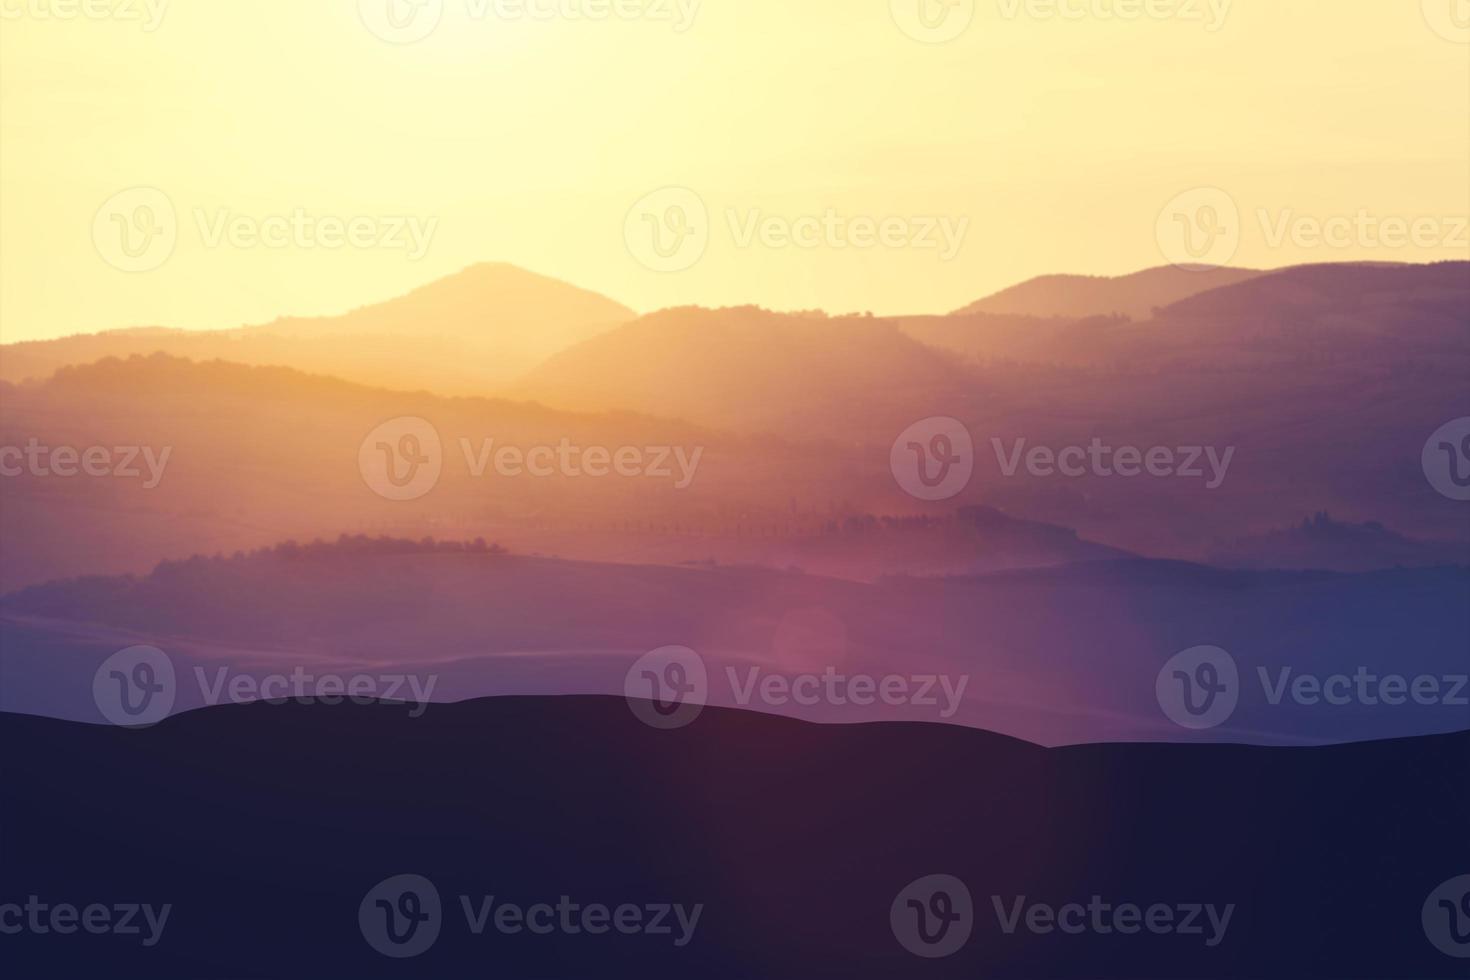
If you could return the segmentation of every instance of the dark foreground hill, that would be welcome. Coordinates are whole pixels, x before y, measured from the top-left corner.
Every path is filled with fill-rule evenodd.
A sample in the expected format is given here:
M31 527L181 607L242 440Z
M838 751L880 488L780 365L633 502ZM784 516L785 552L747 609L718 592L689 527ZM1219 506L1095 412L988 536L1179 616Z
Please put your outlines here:
M433 707L415 719L403 705L256 705L199 710L138 732L5 714L0 721L5 753L0 901L172 907L163 927L130 935L0 933L7 976L214 977L1239 977L1430 978L1463 976L1463 964L1432 946L1420 913L1437 886L1470 870L1469 734L1306 749L1266 749L1219 745L1107 745L1051 750L968 729L902 724L823 726L710 707L686 729L646 728L619 698L492 699ZM899 894L916 880L941 873L963 881L972 898L920 888L920 906L953 920L941 941L973 931L948 958L917 958L896 938L918 915ZM412 960L381 956L364 937L390 910L438 937ZM663 904L680 906L659 927L632 935L580 915L599 903L649 927ZM1159 907L1156 933L1113 915L1124 903ZM495 928L507 905L525 910L549 934ZM441 902L437 915L428 892L374 886L405 873L428 879ZM1045 911L1074 902L1110 911L1063 913L1069 931L1045 930Z

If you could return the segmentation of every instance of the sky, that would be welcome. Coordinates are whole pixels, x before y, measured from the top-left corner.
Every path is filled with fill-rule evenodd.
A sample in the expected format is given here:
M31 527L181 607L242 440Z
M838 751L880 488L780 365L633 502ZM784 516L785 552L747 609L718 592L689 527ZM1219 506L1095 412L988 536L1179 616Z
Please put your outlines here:
M333 313L390 297L479 261L506 261L595 290L641 311L691 303L892 314L947 311L1037 274L1115 275L1172 262L1264 267L1346 260L1423 261L1470 257L1470 20L1460 0L522 0L0 0L0 340L13 342L123 326L228 327L293 314Z

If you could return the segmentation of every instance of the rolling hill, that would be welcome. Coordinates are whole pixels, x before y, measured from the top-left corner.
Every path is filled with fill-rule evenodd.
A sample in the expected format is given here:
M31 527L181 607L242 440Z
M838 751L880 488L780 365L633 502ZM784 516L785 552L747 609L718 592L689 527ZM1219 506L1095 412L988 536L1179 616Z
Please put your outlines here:
M933 347L915 338L909 321L769 313L755 308L667 310L612 329L552 356L513 389L521 402L392 392L279 368L141 358L65 370L48 382L0 387L0 437L11 446L35 437L51 443L174 446L169 481L154 491L117 481L6 479L0 587L86 572L142 571L163 559L347 532L489 536L519 550L595 559L748 561L866 578L888 571L966 571L970 556L954 535L909 529L878 545L826 530L851 518L950 514L958 507L988 505L1016 519L1073 530L1085 541L1135 554L1207 561L1225 542L1251 539L1325 510L1347 524L1380 524L1437 552L1470 539L1461 505L1434 492L1420 465L1424 440L1447 421L1470 414L1463 379L1470 374L1470 262L1437 265L1305 267L1277 272L1186 299L1143 324L1112 317L1083 321L1004 319L1001 349L990 343L990 313L931 320ZM649 480L469 479L460 447L485 441L704 446L698 483L686 492ZM1215 487L1199 479L1120 479L1091 471L1075 477L1001 466L1010 448L1087 446L1094 438L1112 446L1233 449L1230 470ZM426 418L442 430L451 463L439 487L419 501L391 502L371 494L358 473L356 451L374 426L402 415ZM953 416L970 428L976 449L971 483L952 501L926 505L902 492L889 469L889 450L900 431L929 416ZM1362 535L1332 550L1331 567L1365 569L1398 555ZM1060 553L1027 550L1020 564ZM993 556L971 550L979 569Z
M0 740L27 747L6 763L6 900L137 902L171 909L165 926L130 936L24 934L4 937L6 963L20 975L147 977L647 976L865 978L1381 978L1463 977L1462 964L1431 946L1420 912L1437 885L1465 872L1463 838L1470 802L1463 773L1470 735L1451 735L1321 748L1107 745L1048 750L984 732L914 724L823 726L710 707L685 729L662 732L639 723L621 698L506 698L437 706L414 718L398 704L255 704L197 711L139 731L0 714ZM470 927L486 895L500 906L674 903L700 911L697 926L627 934ZM414 960L388 958L370 946L357 912L381 881L418 874L441 901L422 904L431 938ZM922 959L902 946L902 893L920 878L941 874L957 879L971 901L950 894L957 943L949 957ZM1017 898L1036 906L1091 903L1164 903L1171 929L1108 929L1005 928Z
M957 311L958 315L981 313L1000 315L1074 318L1121 315L1138 320L1150 319L1155 309L1171 305L1187 297L1228 285L1247 281L1263 274L1259 271L1223 268L1195 271L1166 266L1117 277L1054 275L1037 277L979 300Z
M729 309L677 308L651 314L554 356L528 375L514 391L558 407L602 410L614 407L744 432L817 433L846 439L863 433L876 422L907 425L915 408L969 387L972 382L953 359L904 335L891 321L873 318L780 314L749 306Z
M198 360L222 359L246 364L284 366L381 387L409 390L424 389L452 395L486 395L558 351L634 318L634 312L601 296L506 264L478 264L397 298L332 317L280 319L272 323L213 332L156 328L122 330L0 346L0 379L13 382L49 377L59 366L87 364L103 358L160 352Z
M1089 539L1135 552L1199 559L1219 542L1264 533L1326 510L1351 523L1377 522L1415 539L1466 541L1470 532L1456 503L1433 492L1419 458L1427 436L1450 420L1470 414L1464 381L1470 371L1470 263L1306 266L1264 274L1183 299L1143 323L1110 316L1077 321L974 314L944 318L881 320L780 315L757 310L673 310L643 318L557 355L528 376L517 394L564 408L645 411L755 436L797 431L882 458L900 432L919 419L948 415L968 425L976 445L975 474L959 504L991 504L1016 517L1073 527ZM1051 449L1088 445L1094 438L1113 446L1234 449L1232 470L1219 487L1180 479L1121 479L1090 471L1076 477L1003 471L993 443Z
M1406 677L1464 675L1470 640L1470 566L1357 573L1227 571L1173 562L1120 559L950 577L890 577L871 582L846 581L759 567L637 565L551 559L392 540L348 539L326 544L291 543L241 556L201 557L162 564L148 575L87 578L36 586L0 597L0 710L96 721L92 676L108 655L139 643L159 647L174 661L179 682L175 711L209 703L194 671L256 677L292 669L434 677L434 702L503 694L617 694L636 659L648 651L682 644L700 653L710 674L708 701L827 722L938 721L995 731L1044 744L1129 740L1195 740L1299 745L1470 729L1470 706L1446 699L1441 703L1273 703L1257 677L1286 667L1318 677L1365 672ZM1234 713L1216 729L1190 732L1168 721L1156 697L1157 675L1174 654L1204 644L1220 646L1236 661L1243 684ZM923 703L742 699L739 684L753 668L768 675L923 676L949 679L954 697Z
M59 475L21 465L4 479L5 503L0 514L0 586L7 589L53 577L145 570L160 560L351 532L497 536L505 524L525 532L550 527L587 536L636 528L734 528L792 517L792 500L824 511L834 489L875 483L856 474L867 464L815 444L751 439L627 413L576 414L524 403L387 391L279 367L255 367L151 355L63 369L42 384L0 385L0 445L118 449L119 466L133 446L133 469L142 468L144 447L158 460L169 453L161 478ZM363 445L399 445L396 435L374 436L380 427L404 418L424 420L437 436L441 473L413 499L387 499L364 480ZM556 450L565 442L570 450L635 451L635 468L584 473L580 464L500 467L504 453Z

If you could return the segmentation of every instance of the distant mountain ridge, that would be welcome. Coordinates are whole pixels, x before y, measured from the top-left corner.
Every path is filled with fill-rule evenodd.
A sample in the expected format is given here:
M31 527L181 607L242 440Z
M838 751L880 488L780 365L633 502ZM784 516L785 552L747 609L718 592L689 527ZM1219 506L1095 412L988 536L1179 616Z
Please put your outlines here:
M171 445L177 450L162 488L134 495L130 481L7 479L7 506L0 511L0 584L11 587L84 571L140 571L161 559L345 532L514 536L512 550L594 559L751 561L868 578L870 555L904 553L899 571L955 571L954 536L935 529L897 535L822 535L823 525L865 515L936 517L973 504L995 506L1014 519L1073 529L1085 541L1138 554L1207 562L1228 542L1245 540L1324 509L1350 525L1374 522L1432 547L1468 539L1461 505L1434 492L1419 459L1427 435L1467 412L1464 379L1470 372L1470 262L1417 265L1325 265L1277 271L1181 300L1146 322L1111 316L1077 320L982 314L920 320L684 308L643 316L558 352L515 384L494 387L518 401L385 390L281 368L144 358L76 367L43 384L0 385L0 427L15 446L34 436L54 444ZM466 480L459 438L705 446L700 479L685 493L658 481ZM1113 446L1235 448L1229 476L1214 490L1197 480L1076 478L1004 468L1001 450L1087 445L1094 437ZM414 415L442 427L451 471L423 500L392 505L372 494L357 472L356 449L374 425ZM894 479L889 451L899 433L921 420L944 415L961 421L974 437L974 473L962 494L938 506L915 500ZM1372 534L1335 545L1329 567L1383 567L1408 554ZM417 339L375 335L379 366L417 347ZM354 335L291 341L336 353L360 346ZM719 546L697 553L698 534L721 537ZM455 370L482 371L474 358L455 357ZM331 317L302 330L331 331ZM317 372L341 376L331 358Z
M503 263L481 263L397 297L335 316L282 318L266 324L210 331L147 327L0 346L0 379L13 382L48 377L59 367L113 357L160 352L198 360L220 359L248 364L284 366L392 389L427 389L446 394L487 394L557 351L636 317L633 311L598 294Z
M1330 263L1302 265L1255 276L1180 298L1165 311L1168 318L1178 321L1214 317L1270 315L1273 319L1291 321L1304 316L1325 321L1328 317L1346 317L1362 320L1374 315L1393 316L1407 320L1406 314L1442 315L1445 307L1462 301L1470 286L1470 261L1446 261L1421 264L1376 263ZM1470 315L1460 321L1470 328Z
M498 328L497 316L544 316L546 326L579 324L597 326L621 322L637 316L632 310L597 293L505 263L478 263L450 276L432 281L396 298L358 308L337 316L305 318L287 317L252 329L301 337L367 333L421 336L439 333L460 336Z
M981 299L956 311L954 315L982 313L993 314L1077 318L1120 315L1139 320L1150 319L1155 308L1164 307L1196 294L1246 281L1265 274L1257 270L1222 268L1194 271L1165 266L1116 277L1056 274L1037 277Z

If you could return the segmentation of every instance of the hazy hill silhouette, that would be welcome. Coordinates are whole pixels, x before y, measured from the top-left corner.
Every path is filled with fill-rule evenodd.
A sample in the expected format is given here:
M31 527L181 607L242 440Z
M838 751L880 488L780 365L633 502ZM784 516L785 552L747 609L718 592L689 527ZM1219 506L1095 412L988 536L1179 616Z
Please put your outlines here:
M1085 540L1133 553L1204 561L1225 541L1247 540L1324 510L1349 524L1373 523L1430 545L1470 541L1460 504L1436 494L1423 475L1419 454L1429 433L1467 412L1464 378L1470 375L1470 262L1422 266L1304 267L1277 272L1190 298L1141 323L1120 319L1007 321L996 331L988 314L915 322L730 310L671 309L609 331L550 358L516 392L577 414L508 401L390 392L279 369L141 359L64 372L51 383L0 387L0 433L6 442L176 446L164 487L144 493L125 481L7 479L8 504L0 514L0 588L86 572L143 571L160 559L347 532L488 536L521 551L645 561L714 559L790 564L843 575L841 547L749 547L751 538L821 537L827 524L865 515L945 515L962 505L995 505L1016 519L1074 529ZM524 445L531 442L705 446L698 481L682 492L648 480L467 480L461 439ZM1087 445L1094 438L1113 446L1209 447L1235 455L1221 484L1207 490L1203 479L1064 478L1002 469L1000 454L1016 447ZM443 428L448 466L439 486L421 500L397 504L375 497L358 476L355 451L375 425L398 416L421 416ZM975 438L975 474L955 500L928 506L904 494L888 468L892 442L910 423L941 414L962 420ZM950 554L911 552L920 562L889 569L959 571ZM1362 555L1338 554L1334 567L1369 568L1384 553L1362 538ZM722 535L727 543L705 550L681 539L692 535Z
M6 476L6 506L0 512L0 587L7 589L72 575L146 571L161 560L351 533L487 537L520 551L624 562L741 561L864 579L895 572L959 572L1120 556L1126 552L1088 542L1067 528L1013 520L993 511L985 523L937 513L915 521L875 517L904 502L882 456L803 438L733 436L681 423L624 413L576 414L499 399L447 399L424 393L394 393L288 369L190 361L155 355L63 369L43 384L0 385L0 442L21 447L32 437L47 446L145 446L170 453L161 481L151 489L140 479ZM503 475L490 468L474 473L491 439L496 447L575 446L674 448L699 457L687 487L677 457L663 461L669 478ZM442 470L438 483L420 499L394 502L377 496L360 476L358 448L379 423L406 415L426 419L440 435Z
M1470 564L1470 543L1425 542L1409 538L1374 522L1355 524L1336 521L1323 512L1293 526L1220 544L1210 558L1212 564L1242 568L1300 568L1360 571L1397 566L1413 567L1452 564Z
M479 264L391 300L330 317L280 319L267 324L225 330L201 331L152 328L114 331L0 346L0 378L9 381L48 377L60 366L91 363L104 357L162 352L201 360L220 359L256 365L279 365L389 388L434 390L445 394L484 395L519 375L555 352L633 318L634 312L597 294L502 263Z
M1168 306L1187 297L1264 275L1261 271L1225 268L1192 271L1172 266L1165 266L1116 277L1068 275L1050 275L1034 278L981 299L957 311L956 315L983 313L987 314L1074 318L1120 315L1139 320L1149 319L1155 308Z
M1470 262L1460 261L1416 265L1377 263L1343 263L1300 266L1276 272L1256 275L1242 282L1182 298L1164 312L1174 322L1207 318L1267 314L1277 327L1307 317L1326 327L1333 317L1350 314L1352 326L1373 327L1412 341L1414 329L1439 320L1470 290ZM1452 335L1463 340L1463 330Z
M1146 427L1180 413L1172 398L1139 404L1141 398L1157 398L1157 375L1207 386L1213 399L1237 398L1242 408L1258 404L1265 390L1273 404L1287 398L1305 406L1321 394L1320 381L1338 381L1350 372L1371 372L1379 384L1422 395L1420 372L1451 377L1470 354L1470 329L1463 312L1470 300L1470 262L1412 266L1306 266L1247 277L1171 271L1226 283L1167 307L1145 323L1111 315L1072 319L984 313L890 320L775 314L753 308L714 311L692 308L655 313L560 353L531 373L519 392L567 407L635 410L746 431L773 429L797 419L809 430L843 438L879 432L897 416L967 411L995 416L1026 411L1029 392L1064 388L1069 401L1086 401L1095 420L1123 413ZM928 344L991 366L983 372L938 355ZM1156 376L1135 391L1138 375ZM1244 378L1223 372L1248 369Z
M816 432L842 437L881 419L889 425L913 413L914 407L966 388L971 381L950 358L905 336L891 321L866 317L783 314L750 307L711 310L690 306L651 314L554 356L531 373L517 389L525 395L569 408L622 408L743 431Z
M162 565L146 576L88 578L33 587L0 598L0 709L95 721L91 677L108 655L139 642L158 646L174 658L180 680L178 710L206 703L192 670L260 675L298 664L336 670L407 671L438 676L437 700L504 694L617 693L637 656L674 643L693 647L709 665L711 704L742 705L727 671L745 672L931 675L971 679L945 720L1053 744L1128 739L1228 739L1270 744L1350 740L1470 729L1470 706L1271 703L1256 678L1284 667L1324 677L1363 669L1408 677L1464 674L1470 641L1470 567L1395 570L1356 575L1219 570L1173 562L1117 560L968 576L846 581L753 567L677 567L552 560L479 549L449 550L350 541L322 546L293 545L230 558L196 558ZM1175 653L1202 644L1220 645L1234 657L1247 686L1228 724L1195 734L1168 722L1155 697L1158 672ZM756 700L750 706L822 721L940 720L939 706L772 703Z
M1094 316L1081 318L1041 317L1012 314L959 313L946 316L903 317L896 320L903 333L929 346L950 351L979 364L1012 369L1021 365L1033 365L1089 367L1106 361L1117 334L1137 330L1136 325L1125 316Z
M496 536L490 527L502 523L620 526L627 521L673 523L698 517L734 527L743 512L752 523L772 497L787 514L791 499L827 500L818 494L845 473L843 460L768 440L757 443L678 423L624 414L579 415L501 399L448 399L423 393L390 392L282 368L194 362L156 355L64 369L45 383L0 387L0 444L20 446L35 437L42 446L143 446L171 452L162 480L151 489L140 479L40 476L26 470L6 478L6 505L0 513L0 563L5 587L71 574L146 570L158 560L349 532ZM689 453L703 449L692 484L680 490L675 460L664 459L669 478L548 476L502 476L485 457L485 439L497 448L570 445L580 447L679 447ZM358 450L378 425L402 417L421 417L437 428L443 469L437 485L419 499L399 502L381 497L363 480Z
M971 311L944 317L903 318L902 329L919 339L983 361L1014 361L1029 365L1079 366L1116 371L1141 368L1212 372L1235 366L1278 370L1310 357L1313 370L1322 370L1322 362L1374 361L1384 356L1400 362L1436 353L1464 358L1470 339L1463 311L1470 296L1470 262L1450 262L1420 265L1354 263L1302 266L1253 275L1193 294L1132 322L1127 316L1047 317Z
M907 425L929 416L952 416L967 424L976 442L976 473L960 503L991 503L1016 516L1075 528L1088 538L1136 552L1198 559L1220 541L1263 533L1324 509L1353 524L1377 521L1403 535L1428 540L1470 540L1459 504L1436 494L1425 479L1419 457L1426 437L1446 422L1467 413L1464 378L1470 375L1470 262L1429 265L1306 266L1261 275L1188 298L1141 322L1117 318L1018 320L984 314L893 321L782 316L755 311L664 311L561 353L533 373L521 390L526 396L575 407L635 409L753 434L792 431L864 446L880 458ZM1003 472L995 448L1087 446L1095 437L1110 446L1235 448L1231 469L1219 487L1180 479L1122 480L1092 473L1076 479ZM926 358L916 338L947 348Z
M439 975L562 976L1139 978L1196 977L1452 978L1464 971L1427 941L1419 911L1433 888L1465 870L1464 828L1470 819L1467 734L1310 749L1113 745L1047 750L983 732L924 725L819 726L709 707L688 728L663 732L641 725L620 698L496 699L433 707L415 719L400 705L255 705L195 711L141 732L0 714L0 739L27 748L6 760L5 898L173 904L156 946L117 936L5 936L6 964L23 975L146 977L279 977ZM701 903L702 915L683 947L670 936L471 934L459 896L476 906L489 894L500 903ZM1233 905L1226 930L1189 935L1004 932L994 904L1087 902ZM437 940L415 960L391 960L368 947L356 911L377 883L401 873L427 877L443 903ZM898 945L889 909L910 882L939 873L964 882L974 906L970 939L947 959L920 960Z

